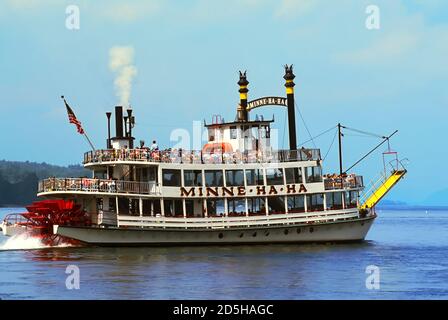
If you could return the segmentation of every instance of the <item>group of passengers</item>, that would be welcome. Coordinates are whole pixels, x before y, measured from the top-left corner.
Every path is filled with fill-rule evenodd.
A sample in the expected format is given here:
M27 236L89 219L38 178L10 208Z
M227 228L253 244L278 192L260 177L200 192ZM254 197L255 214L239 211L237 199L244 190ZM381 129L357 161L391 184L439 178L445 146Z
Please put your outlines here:
M281 152L272 152L260 149L254 150L249 150L242 152L239 150L232 152L224 151L218 148L204 151L189 151L181 149L169 148L161 151L157 143L154 139L150 147L145 146L143 141L140 142L140 147L131 149L126 146L120 149L104 150L96 150L85 162L119 161L136 160L157 162L180 163L205 163L216 164L223 163L228 164L253 163L299 160L305 155L307 159L313 157L309 150L303 148L300 150L294 151L296 154Z
M114 192L118 192L120 188L119 187L114 179L108 179L86 178L68 178L60 179L53 177L45 180L43 185L44 189L43 191L63 190L80 191L91 191Z
M360 186L362 183L362 181L357 179L357 178L361 179L361 177L355 176L357 175L353 173L349 174L345 173L339 174L335 174L337 173L323 175L323 177L327 186L333 188L354 187Z

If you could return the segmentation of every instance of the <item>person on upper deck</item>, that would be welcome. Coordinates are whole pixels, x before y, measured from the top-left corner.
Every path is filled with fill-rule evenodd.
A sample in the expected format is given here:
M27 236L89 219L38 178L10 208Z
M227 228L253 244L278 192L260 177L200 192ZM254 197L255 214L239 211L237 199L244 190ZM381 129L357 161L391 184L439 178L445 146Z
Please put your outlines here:
M153 140L151 147L151 151L155 151L159 150L159 148L157 144L156 140Z

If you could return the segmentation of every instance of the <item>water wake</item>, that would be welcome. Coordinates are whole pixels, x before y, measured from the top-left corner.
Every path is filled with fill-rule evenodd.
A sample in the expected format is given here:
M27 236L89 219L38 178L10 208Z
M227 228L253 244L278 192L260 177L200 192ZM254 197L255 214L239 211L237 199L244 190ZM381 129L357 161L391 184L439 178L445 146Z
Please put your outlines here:
M67 243L59 244L55 246L48 245L42 242L40 238L32 236L25 232L17 234L9 238L4 242L0 244L0 251L11 250L28 250L48 248L52 248L71 247L72 245Z

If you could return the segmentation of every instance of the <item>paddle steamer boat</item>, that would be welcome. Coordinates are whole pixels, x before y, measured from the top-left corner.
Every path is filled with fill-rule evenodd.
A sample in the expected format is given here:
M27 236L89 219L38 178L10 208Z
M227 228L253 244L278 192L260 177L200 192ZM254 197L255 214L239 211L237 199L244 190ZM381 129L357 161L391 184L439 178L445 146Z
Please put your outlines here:
M265 97L248 102L248 83L245 72L240 72L239 87L240 99L235 120L227 123L217 115L205 127L208 132L208 141L201 150L170 149L166 150L152 150L141 144L135 148L132 130L135 120L130 108L123 117L123 106L115 106L115 137L110 136L111 113L107 113L108 125L107 149L94 150L84 153L84 166L92 171L92 178L48 178L39 182L38 196L44 200L27 207L28 212L6 218L2 226L4 234L10 235L22 230L38 230L49 241L72 240L86 244L116 246L121 245L187 245L281 243L357 241L364 239L376 217L375 205L406 173L406 169L397 166L384 174L370 190L364 190L363 177L354 173L343 172L342 167L338 174L324 174L320 149L297 148L296 134L293 67L285 65L286 97ZM270 137L272 121L259 117L250 120L249 111L267 105L285 106L288 113L289 139L290 150L273 150Z

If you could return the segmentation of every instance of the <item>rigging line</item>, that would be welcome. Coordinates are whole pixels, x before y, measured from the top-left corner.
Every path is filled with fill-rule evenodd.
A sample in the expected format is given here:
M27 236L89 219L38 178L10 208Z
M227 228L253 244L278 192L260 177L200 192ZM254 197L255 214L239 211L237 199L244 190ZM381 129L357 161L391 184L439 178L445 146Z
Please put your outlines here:
M296 109L300 116L305 127L305 128L307 131L311 139L308 141L312 141L313 144L315 148L317 148L316 144L315 144L311 134L302 115L302 114L297 106L297 103L294 102L295 109Z
M374 151L377 149L386 142L389 142L389 139L399 131L397 130L396 129L393 133L386 137L384 137L383 141L380 143L375 147L371 150L359 160L356 162L346 170L343 172L346 172L353 168L354 167L368 156Z
M338 133L338 130L337 132L336 130L331 143L328 150L323 159L325 162L325 160L329 153L333 145L335 140Z
M352 128L344 126L341 126L345 129L353 131L367 135L374 136L380 138L385 139L386 137L382 135L380 135L373 133L368 132L357 129Z
M338 126L334 126L330 128L319 134L312 138L315 139L316 139L321 136L329 132L337 127ZM308 140L298 145L301 146L311 141L311 140L312 139Z
M369 136L358 134L350 134L344 133L344 136L347 137L347 136L354 137L370 138L377 138L379 137L373 136Z

